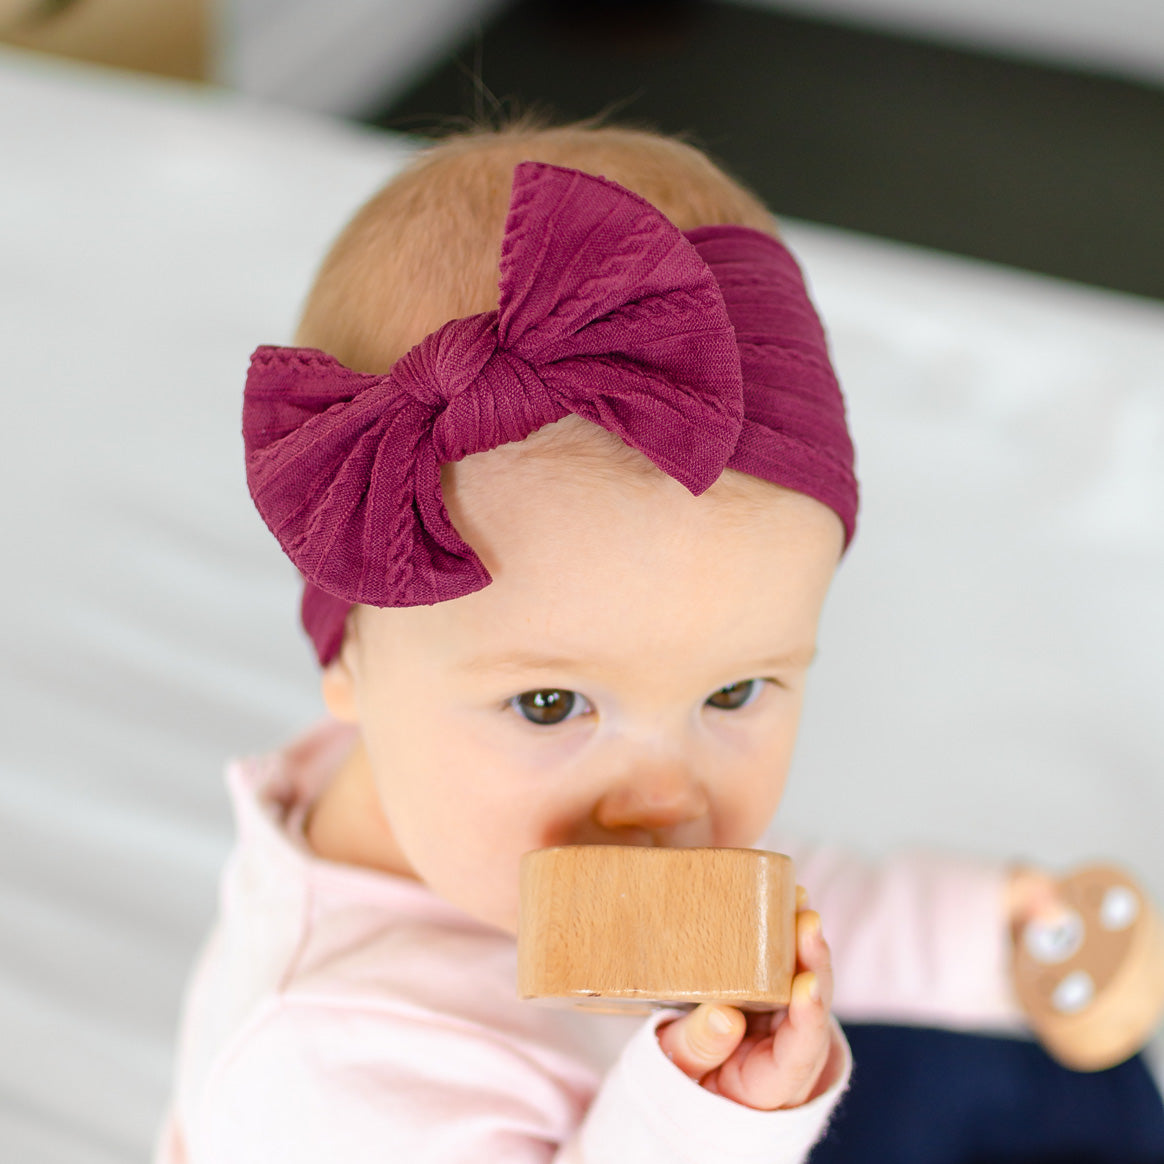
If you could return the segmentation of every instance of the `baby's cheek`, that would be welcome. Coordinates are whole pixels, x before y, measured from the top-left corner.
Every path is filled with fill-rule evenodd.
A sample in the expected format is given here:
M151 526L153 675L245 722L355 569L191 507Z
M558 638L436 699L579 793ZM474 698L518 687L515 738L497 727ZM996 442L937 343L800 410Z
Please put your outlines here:
M500 851L489 843L490 839L487 830L476 830L474 835L458 844L452 836L446 836L438 850L431 853L432 879L429 884L438 894L480 921L516 936L518 912L520 852Z
M751 787L749 795L732 801L723 808L716 823L716 844L727 847L753 847L761 840L778 808L781 799L780 790L758 782Z

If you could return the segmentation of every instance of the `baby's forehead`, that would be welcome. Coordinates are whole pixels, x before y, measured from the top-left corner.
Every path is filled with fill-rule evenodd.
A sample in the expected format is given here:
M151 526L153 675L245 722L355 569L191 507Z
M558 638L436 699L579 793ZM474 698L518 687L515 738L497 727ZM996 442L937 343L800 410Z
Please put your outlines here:
M547 476L537 490L490 498L492 503L450 512L454 525L487 567L492 581L477 592L432 606L386 610L373 646L389 664L413 663L426 673L447 673L467 682L489 670L558 672L554 682L626 683L643 688L688 677L695 686L736 681L766 659L787 657L800 666L812 655L820 610L840 554L844 530L833 512L804 495L771 493L767 507L735 497L693 497L665 475L659 485L571 484L569 475Z
M740 572L764 569L785 539L824 541L838 560L844 527L831 510L807 496L730 469L698 497L617 438L593 426L568 425L561 431L478 454L450 467L444 479L445 500L453 526L484 563L492 576L513 589L561 588L582 575L599 591L660 589L674 580L661 577L661 570L682 571L695 581L704 574L708 553L728 557Z
M568 582L585 575L594 589L612 595L660 586L660 570L688 569L692 559L712 550L733 555L741 569L763 556L787 519L786 511L800 503L820 509L819 503L760 479L729 470L698 497L617 438L598 430L606 440L574 442L572 438L506 446L455 464L444 478L444 496L451 523L496 580L540 600L542 590L566 591ZM841 523L829 514L828 525Z
M444 468L441 483L447 497L455 492L461 505L469 507L488 490L524 492L555 485L625 494L626 504L633 504L636 493L661 488L667 489L677 483L644 454L631 447L613 433L574 414L539 429L521 441L508 443ZM774 504L792 491L769 481L727 468L704 495L709 503L723 506L726 517Z
M646 663L687 670L687 663L709 670L733 660L742 666L755 654L750 645L769 641L772 655L788 650L811 655L819 612L841 554L845 529L834 511L806 495L735 470L728 469L699 497L608 431L572 415L529 436L442 467L442 493L452 526L487 569L491 580L481 591L428 606L361 610L377 626L367 644L386 661L422 658L460 671L469 657L576 660L583 669L610 675Z

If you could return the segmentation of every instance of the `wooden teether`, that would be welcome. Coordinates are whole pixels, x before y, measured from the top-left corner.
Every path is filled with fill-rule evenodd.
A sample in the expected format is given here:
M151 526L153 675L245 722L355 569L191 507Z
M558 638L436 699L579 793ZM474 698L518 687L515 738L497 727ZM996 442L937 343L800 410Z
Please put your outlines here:
M795 878L792 860L780 854L750 849L679 849L599 845L558 847L527 853L521 862L518 949L518 990L520 997L604 1010L646 1012L652 1005L719 1001L750 1009L769 1009L788 1004L795 965Z
M1141 887L1122 871L1108 866L1091 866L1076 871L1058 883L1059 895L1066 908L1063 915L1049 922L1028 922L1016 942L1014 977L1016 991L1034 1031L1049 1053L1065 1066L1082 1071L1102 1070L1122 1062L1145 1045L1164 1012L1164 924Z

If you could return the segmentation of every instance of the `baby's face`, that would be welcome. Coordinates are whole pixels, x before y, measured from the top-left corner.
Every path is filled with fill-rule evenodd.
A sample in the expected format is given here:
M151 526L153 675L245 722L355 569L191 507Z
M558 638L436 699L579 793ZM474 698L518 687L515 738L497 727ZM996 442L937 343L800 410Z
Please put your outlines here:
M733 474L696 499L670 478L632 479L580 470L577 460L522 456L520 446L506 446L446 468L445 494L452 521L491 572L493 583L473 595L427 607L359 610L356 630L327 676L333 692L347 690L385 822L377 864L417 878L480 920L516 933L519 859L528 850L576 842L679 846L749 846L761 836L783 793L824 598L841 552L842 526L832 511L805 496Z

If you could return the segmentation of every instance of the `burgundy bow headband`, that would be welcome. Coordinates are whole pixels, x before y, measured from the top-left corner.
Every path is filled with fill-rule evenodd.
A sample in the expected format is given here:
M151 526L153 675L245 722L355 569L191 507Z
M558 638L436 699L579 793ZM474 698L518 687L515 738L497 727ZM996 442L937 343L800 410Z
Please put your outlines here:
M265 522L306 579L302 617L323 666L338 654L347 612L354 602L384 607L430 604L466 595L489 585L489 573L449 522L440 491L440 465L517 440L572 412L613 432L696 495L704 492L727 466L812 496L833 509L844 523L846 547L856 529L857 489L843 403L820 324L793 256L772 236L741 226L709 226L682 233L651 204L611 181L568 169L529 161L516 167L501 253L499 309L443 324L381 375L356 373L319 350L263 346L253 354L244 397L243 426L249 490Z

